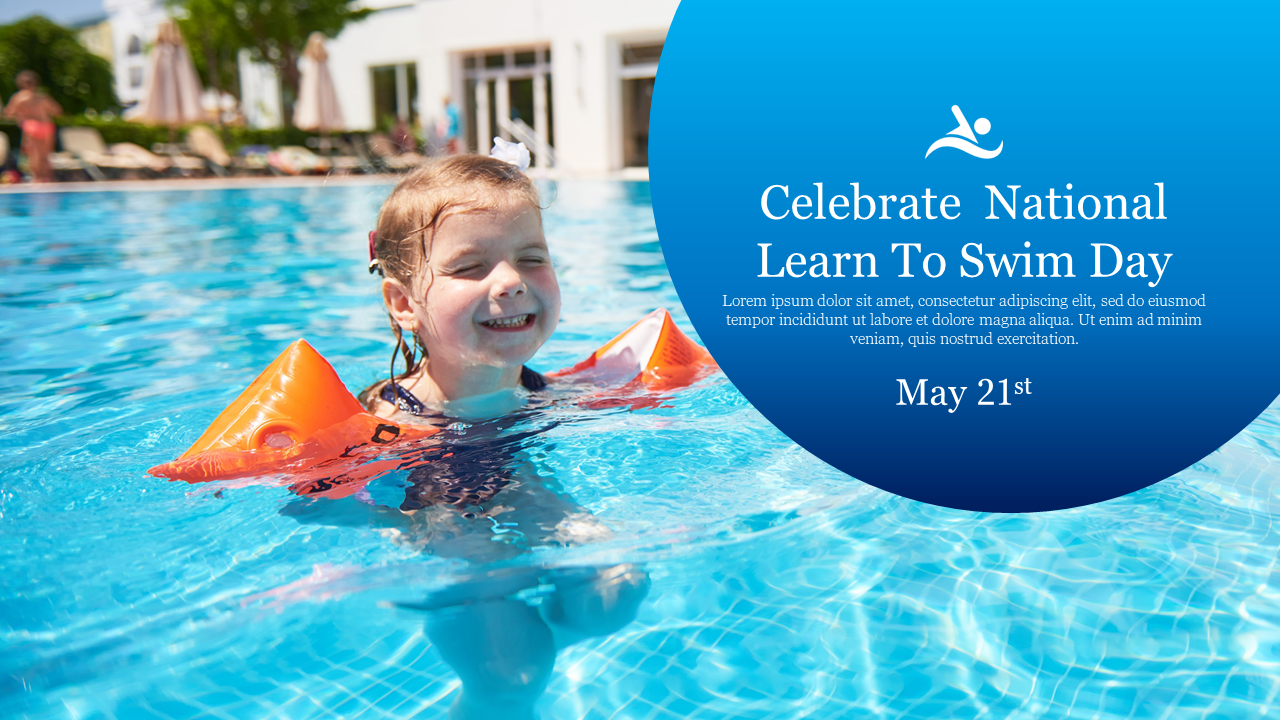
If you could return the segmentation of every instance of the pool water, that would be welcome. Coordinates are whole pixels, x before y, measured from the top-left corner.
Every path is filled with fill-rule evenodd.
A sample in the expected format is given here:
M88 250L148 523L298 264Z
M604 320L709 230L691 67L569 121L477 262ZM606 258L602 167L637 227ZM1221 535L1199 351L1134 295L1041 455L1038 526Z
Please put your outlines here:
M658 407L588 411L565 404L536 413L520 452L538 476L525 485L545 502L574 507L585 524L610 529L562 543L524 543L507 552L454 552L399 521L405 478L381 477L360 494L338 500L301 498L277 483L189 484L149 478L144 470L174 457L291 341L304 336L356 391L385 374L391 338L366 264L365 239L389 186L0 195L0 555L0 718L444 718L460 693L459 674L513 658L525 620L454 623L448 643L434 622L493 605L467 588L515 577L503 613L555 603L561 580L621 568L631 580L634 620L561 648L533 710L543 718L1257 718L1274 711L1280 691L1280 505L1280 403L1200 464L1145 490L1090 508L1032 515L977 514L936 508L885 494L833 470L781 436L719 373L673 394ZM565 299L561 327L530 366L545 372L572 364L654 307L666 307L695 339L665 269L653 224L647 184L567 180L545 189L554 201L544 218ZM506 547L499 524L478 519L463 535ZM428 609L452 593L465 598L450 609ZM460 672L441 653L469 653Z

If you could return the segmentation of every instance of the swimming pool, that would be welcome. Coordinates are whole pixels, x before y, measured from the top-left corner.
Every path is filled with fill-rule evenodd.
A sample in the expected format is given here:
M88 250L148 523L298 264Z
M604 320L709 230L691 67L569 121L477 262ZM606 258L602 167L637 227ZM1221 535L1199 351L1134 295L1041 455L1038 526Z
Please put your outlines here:
M361 498L308 501L275 486L227 487L164 482L144 471L182 452L226 404L291 341L303 336L331 361L351 388L362 387L385 373L389 333L365 264L364 237L389 186L0 195L0 434L0 718L444 718L460 683L424 631L424 612L409 608L481 571L614 566L625 562L647 574L649 586L634 623L563 649L537 709L545 718L1003 718L1258 717L1274 709L1280 689L1280 507L1280 403L1203 463L1145 490L1092 508L1006 517L946 510L893 497L835 472L776 432L719 374L675 394L660 408L551 414L558 423L527 446L547 478L616 533L597 542L533 550L479 563L437 553L370 515L371 502L394 506L400 487L393 477ZM570 365L649 310L666 305L690 334L658 249L646 183L561 181L545 223L564 293L564 316L555 337L530 365L542 371Z

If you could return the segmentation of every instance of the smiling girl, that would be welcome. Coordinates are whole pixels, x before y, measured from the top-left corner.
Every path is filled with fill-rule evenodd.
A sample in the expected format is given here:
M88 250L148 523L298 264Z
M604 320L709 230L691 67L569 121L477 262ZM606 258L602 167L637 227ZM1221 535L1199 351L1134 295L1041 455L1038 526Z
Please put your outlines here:
M519 166L496 158L469 155L448 157L417 171L400 182L382 207L376 232L371 235L372 267L383 274L382 295L397 342L396 352L404 357L408 370L400 375L388 379L365 390L361 399L373 414L388 418L403 413L426 420L435 413L466 414L465 410L491 415L515 409L516 389L540 390L547 381L523 366L548 339L558 323L561 297L543 232L537 188Z
M538 432L511 433L503 415L526 406L526 393L546 388L546 379L524 366L556 329L561 297L543 231L537 189L520 165L500 159L470 155L441 159L403 179L382 206L376 231L370 235L371 270L382 273L381 292L396 341L390 378L366 389L359 398L372 413L396 421L436 424L446 428L437 438L449 452L410 472L401 509L410 522L395 537L435 555L467 559L476 571L468 578L432 594L425 605L427 633L443 658L457 671L463 687L449 715L455 718L529 718L551 675L557 650L579 640L611 633L631 621L648 588L648 576L637 566L492 568L487 564L546 546L578 545L607 539L612 533L524 457L523 440ZM549 588L535 607L518 595L538 588ZM403 356L408 370L396 376L395 356ZM528 153L519 145L514 159L528 162Z

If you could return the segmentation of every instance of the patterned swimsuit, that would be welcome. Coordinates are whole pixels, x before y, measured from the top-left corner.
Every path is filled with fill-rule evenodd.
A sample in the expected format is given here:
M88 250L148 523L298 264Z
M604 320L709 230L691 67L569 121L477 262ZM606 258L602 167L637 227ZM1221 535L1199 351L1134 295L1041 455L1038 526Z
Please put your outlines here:
M515 456L526 439L549 428L509 434L503 432L519 415L457 428L454 424L447 425L443 433L445 454L428 464L414 468L409 474L411 486L406 489L402 510L414 510L435 505L450 505L464 513L464 517L473 516L472 507L477 512L483 512L483 505L509 484L519 462ZM418 417L448 420L443 414L430 411L417 397L392 380L383 387L379 397L400 410ZM548 385L544 377L526 367L521 368L521 386L535 393Z

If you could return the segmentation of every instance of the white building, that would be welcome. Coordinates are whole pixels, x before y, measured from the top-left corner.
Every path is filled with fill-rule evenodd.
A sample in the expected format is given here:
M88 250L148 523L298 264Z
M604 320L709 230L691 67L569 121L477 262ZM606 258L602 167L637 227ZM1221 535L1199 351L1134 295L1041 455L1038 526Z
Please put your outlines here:
M163 0L104 0L103 8L108 16L112 36L111 49L113 56L112 60L117 96L126 107L140 101L145 78L146 66L146 51L155 40L159 26L167 16Z
M388 130L398 116L406 118L430 137L445 114L444 97L450 97L459 111L459 138L468 150L487 150L494 134L513 140L507 121L518 119L530 128L538 144L554 148L556 166L571 173L601 173L648 165L648 115L659 55L679 0L358 0L376 12L364 20L350 25L328 45L330 69L349 130ZM166 14L163 0L103 0L112 31L117 95L126 106L139 101L144 84L145 54ZM243 52L240 61L242 111L251 126L275 126L282 120L279 84L269 67L249 62ZM535 165L548 163L535 152Z
M237 56L237 66L241 97L240 110L247 124L252 127L279 127L283 122L282 104L280 82L273 68L265 63L255 63L250 60L250 51L242 49Z
M460 111L460 136L470 150L488 149L494 134L512 138L499 120L519 117L541 141L553 147L557 166L572 173L601 173L632 166L647 167L648 113L661 47L678 2L671 0L366 0L365 5L376 10L368 19L350 25L328 45L329 65L348 127L355 130L388 129L398 115L409 119L430 135L444 112L443 98L450 96ZM252 96L245 87L244 105L278 113L278 99Z

